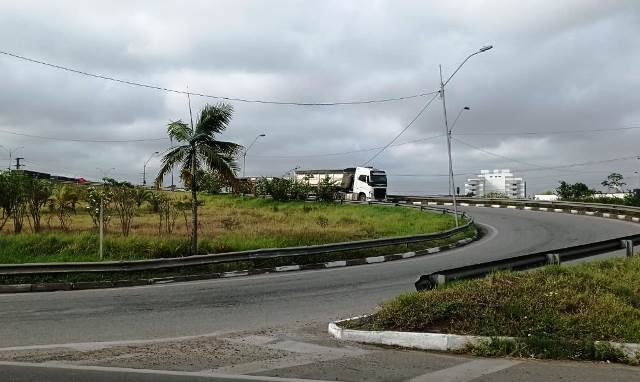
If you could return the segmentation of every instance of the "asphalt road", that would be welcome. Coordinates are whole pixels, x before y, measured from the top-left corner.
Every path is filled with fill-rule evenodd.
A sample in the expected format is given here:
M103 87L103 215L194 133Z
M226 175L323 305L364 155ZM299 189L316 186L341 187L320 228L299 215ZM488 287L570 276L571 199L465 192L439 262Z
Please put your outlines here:
M130 381L143 382L237 382L245 381L258 382L313 382L315 380L291 378L276 378L265 376L210 375L194 372L178 372L151 370L121 369L97 367L76 367L65 365L56 366L18 363L14 365L5 363L0 365L0 374L3 382L82 382L86 381L99 382L126 382Z
M327 321L370 312L378 302L413 288L413 283L418 275L453 265L464 265L526 253L638 233L640 226L623 221L555 213L486 208L467 208L469 212L488 230L488 234L480 241L458 249L423 257L387 263L314 271L283 273L248 277L140 287L64 292L0 295L0 347L100 341L113 341L199 335L207 333L258 329L264 327Z

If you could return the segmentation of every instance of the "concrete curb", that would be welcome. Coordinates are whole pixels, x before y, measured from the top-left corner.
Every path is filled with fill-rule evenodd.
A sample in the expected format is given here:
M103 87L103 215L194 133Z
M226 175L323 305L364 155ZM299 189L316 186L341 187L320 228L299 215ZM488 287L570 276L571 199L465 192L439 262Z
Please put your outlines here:
M472 237L459 240L451 244L414 251L387 255L310 264L281 266L270 268L263 268L217 273L211 273L173 276L147 279L110 281L63 282L23 284L0 285L0 294L9 293L43 292L98 289L162 284L210 279L239 277L281 272L288 272L335 268L387 262L432 254L466 245L476 240L479 235L476 229L476 234Z
M396 346L425 350L448 351L457 351L464 350L467 346L487 342L494 338L514 341L515 337L493 337L420 332L376 331L367 331L341 328L339 324L366 317L366 315L337 321L329 322L328 329L329 334L339 340L381 345ZM640 343L624 343L601 341L595 341L594 344L607 344L621 351L630 359L635 359L640 356Z

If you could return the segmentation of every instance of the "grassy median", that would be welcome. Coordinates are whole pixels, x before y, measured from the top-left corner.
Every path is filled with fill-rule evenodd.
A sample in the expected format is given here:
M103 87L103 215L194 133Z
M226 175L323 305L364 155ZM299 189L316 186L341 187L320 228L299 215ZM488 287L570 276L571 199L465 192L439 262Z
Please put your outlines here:
M348 327L356 329L451 333L495 337L491 341L466 349L473 354L487 356L512 356L546 358L603 360L637 363L638 359L628 359L620 352L608 345L594 344L595 340L640 343L640 257L592 262L574 266L551 266L531 272L506 272L494 274L482 279L456 282L431 291L407 293L383 304L375 314L363 320L347 323ZM499 336L517 337L516 341L499 340Z
M297 246L437 232L453 228L455 223L450 215L397 207L295 202L282 203L260 198L221 195L200 197L204 204L200 208L199 248L201 253L217 253L265 248ZM58 262L73 261L98 261L98 238L89 215L80 207L71 220L71 230L62 230L48 214L43 217L43 221L51 222L42 233L10 234L11 226L5 227L5 231L0 233L0 263ZM118 232L117 218L113 218L108 228L105 241L105 260L127 260L185 256L189 251L189 237L190 211L183 211L176 218L174 231L170 234L159 234L159 217L143 205L133 219L131 233L125 237Z

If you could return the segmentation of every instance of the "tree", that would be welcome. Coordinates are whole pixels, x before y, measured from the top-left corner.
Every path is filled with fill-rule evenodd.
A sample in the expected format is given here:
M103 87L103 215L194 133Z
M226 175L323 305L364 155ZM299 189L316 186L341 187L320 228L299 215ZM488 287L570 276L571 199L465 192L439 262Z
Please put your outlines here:
M60 225L63 230L68 230L70 226L70 217L71 213L74 209L74 206L77 201L77 195L72 188L63 184L55 187L49 199L49 208L55 213L58 218Z
M203 192L209 194L217 194L221 193L223 188L231 185L216 171L207 171L200 169L197 172L197 176L198 180L197 189L198 192ZM185 184L185 189L190 190L191 188L189 184Z
M583 183L579 182L574 184L570 184L564 181L560 181L560 185L556 189L556 194L562 199L568 200L573 199L580 199L591 196L596 193L594 189L589 189L587 185Z
M128 182L118 182L114 180L108 180L106 183L111 192L111 199L113 207L120 220L121 229L123 236L128 236L131 226L133 215L135 214L137 205L136 190L132 184Z
M90 187L86 195L86 201L88 205L86 208L92 219L95 228L98 229L100 222L100 212L101 204L103 210L102 217L103 227L106 231L109 222L111 218L109 206L113 195L109 188L103 186L99 188Z
M2 210L2 217L0 220L0 230L10 217L13 219L14 233L20 233L22 230L24 218L27 212L27 185L28 179L23 173L16 171L0 173L0 207Z
M46 180L30 178L26 183L27 207L33 232L36 233L41 230L41 209L46 204L50 197L52 192L52 183Z
M335 196L338 189L337 182L333 180L328 176L327 176L319 182L316 195L318 201L331 202L335 200Z
M153 196L152 192L149 190L143 187L135 187L135 201L138 208L140 208L144 202L150 201Z
M617 192L624 192L623 187L627 184L622 181L623 179L623 175L618 173L612 173L608 175L607 179L602 182L601 183L602 186L607 187L608 191L612 191L613 190Z
M216 135L222 133L228 126L232 118L233 108L230 104L219 103L215 105L205 105L198 116L194 127L193 120L190 125L180 120L169 123L167 130L168 134L173 141L180 144L167 152L162 159L162 165L155 182L158 187L162 184L164 176L170 173L174 167L181 167L181 175L185 184L190 184L191 194L192 223L191 236L191 255L197 255L197 212L198 202L197 197L198 183L197 170L204 168L210 171L215 171L224 179L229 182L235 182L235 172L237 168L235 157L242 147L235 143L217 140Z

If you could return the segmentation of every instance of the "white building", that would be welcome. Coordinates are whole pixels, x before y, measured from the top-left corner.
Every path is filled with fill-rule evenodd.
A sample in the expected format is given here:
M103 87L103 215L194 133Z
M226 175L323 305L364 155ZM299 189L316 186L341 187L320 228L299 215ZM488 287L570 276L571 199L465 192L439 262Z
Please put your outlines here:
M526 183L523 178L515 177L513 173L508 169L496 170L491 171L489 170L481 170L479 175L474 178L469 178L465 184L465 194L483 198L489 194L496 194L503 195L509 198L526 198Z

